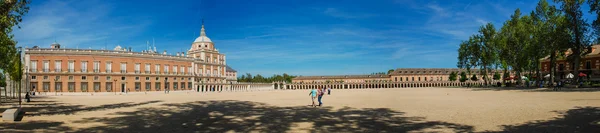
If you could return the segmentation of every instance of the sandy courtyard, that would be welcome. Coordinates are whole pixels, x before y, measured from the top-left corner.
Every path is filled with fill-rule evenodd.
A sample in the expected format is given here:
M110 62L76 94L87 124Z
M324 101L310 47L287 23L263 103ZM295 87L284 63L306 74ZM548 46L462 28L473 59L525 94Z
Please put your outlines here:
M20 122L0 122L1 132L86 132L253 132L600 132L600 91L584 92L548 92L509 90L498 91L451 88L405 88L401 89L386 89L334 90L331 95L327 95L323 98L324 106L315 108L309 106L310 100L307 90L207 93L189 92L172 92L168 94L156 93L146 94L142 93L122 95L86 96L65 96L35 97L33 102L23 104L23 109L26 113ZM5 104L0 106L3 112L9 106Z

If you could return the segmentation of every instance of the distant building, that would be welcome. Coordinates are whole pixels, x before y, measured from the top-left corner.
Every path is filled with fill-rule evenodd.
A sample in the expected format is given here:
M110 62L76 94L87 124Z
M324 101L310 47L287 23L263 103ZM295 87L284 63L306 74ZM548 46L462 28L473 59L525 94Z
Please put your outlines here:
M226 60L225 55L221 53L215 48L214 43L206 36L204 25L202 25L200 36L192 42L191 47L187 52L187 55L183 52L172 55L168 55L166 51L161 54L156 51L156 48L139 52L133 52L130 47L129 49L117 46L112 50L76 49L68 48L64 48L55 42L48 48L25 48L25 63L24 67L27 71L26 85L31 91L42 92L106 92L147 91L162 91L166 89L173 90L189 90L203 88L207 88L206 84L217 83L226 83ZM223 87L214 85L216 88Z
M579 68L579 72L587 75L593 80L600 80L600 45L591 45L591 52L583 57L580 61ZM564 58L557 58L556 63L556 70L555 77L558 79L565 79L568 74L571 73L578 77L579 73L574 73L575 64L569 62ZM550 60L549 56L541 60L541 71L546 75L550 73ZM571 54L571 50L567 50L564 54L569 56Z
M321 83L334 82L353 83L376 82L425 82L444 81L448 81L450 73L455 72L460 77L459 73L468 71L464 69L450 68L398 68L391 73L386 75L347 75L325 76L299 76L291 80L294 83ZM482 75L480 74L478 69L471 69L471 75L468 75L468 78L471 78L472 74L476 74L480 82L483 80ZM491 78L494 73L490 73L487 75Z
M226 79L227 83L237 83L237 71L230 67L231 66L226 66Z

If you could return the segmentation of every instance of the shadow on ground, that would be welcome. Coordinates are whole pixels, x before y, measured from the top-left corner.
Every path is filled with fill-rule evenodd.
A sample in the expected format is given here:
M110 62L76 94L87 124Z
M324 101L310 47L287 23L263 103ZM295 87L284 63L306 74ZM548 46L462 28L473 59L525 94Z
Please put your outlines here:
M28 117L48 115L74 115L78 113L94 111L115 109L120 108L124 108L138 106L148 104L162 102L160 101L149 101L137 103L128 102L124 103L108 104L96 106L72 105L49 100L53 98L47 98L37 97L34 101L27 103L23 103L21 112L19 116L15 122L0 122L0 129L11 132L29 132L32 130L36 130L38 129L44 132L60 132L69 131L73 128L64 125L63 126L64 122L56 121L21 121ZM18 100L17 102L11 101L13 102L4 102L5 106L0 106L0 110L3 111L9 108L14 108L13 105L18 105Z
M471 132L474 128L471 126L435 121L427 121L420 117L403 117L403 113L384 108L357 109L349 108L345 108L334 110L328 107L315 108L306 106L286 107L281 107L271 106L261 103L245 101L200 101L195 102L176 104L165 104L161 107L141 108L136 111L130 112L119 112L112 114L116 117L108 117L86 118L74 123L101 123L106 125L78 130L78 132L189 132L193 131L200 132L249 132L253 131L268 132L276 132L278 133L293 130L306 130L314 132L399 132L418 131L424 129L446 129L455 132ZM309 129L295 129L300 127L305 127Z
M466 88L464 89L469 89L473 91L511 91L515 90L525 92L599 92L600 90L600 88L563 88L559 90L555 90L552 88L527 88L503 87L490 87L488 88Z
M499 132L536 133L572 133L576 132L585 133L596 133L600 131L600 107L577 107L574 109L572 109L565 112L556 112L561 114L561 116L553 120L539 121L533 121L518 125L506 125L502 126L504 130Z
M75 124L89 124L98 126L83 128L76 128L70 127L59 121L36 121L10 122L0 123L0 129L11 132L30 132L34 130L49 132L256 132L284 132L294 130L306 130L312 132L408 132L412 131L421 132L474 132L473 126L437 121L428 121L421 117L406 117L404 113L384 108L373 108L359 109L346 107L339 109L324 107L315 108L307 106L279 107L256 102L228 100L224 101L201 101L182 103L163 104L159 106L138 108L134 111L116 112L103 117L93 117L75 121L69 121ZM564 112L556 112L563 115L553 120L541 121L532 121L524 124L514 125L502 125L502 131L485 131L489 132L593 132L600 131L600 107L578 107ZM40 115L73 114L78 112L98 110L102 108L109 109L128 107L160 102L161 101L148 101L139 103L124 103L87 107L63 105L65 109L56 109L48 111L41 111Z

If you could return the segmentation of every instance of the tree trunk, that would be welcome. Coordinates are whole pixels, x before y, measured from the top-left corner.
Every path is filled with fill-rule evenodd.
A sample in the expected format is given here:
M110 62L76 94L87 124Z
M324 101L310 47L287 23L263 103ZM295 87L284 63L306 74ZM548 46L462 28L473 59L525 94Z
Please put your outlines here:
M488 79L487 74L487 66L484 65L483 69L484 67L484 70L483 77L484 75L483 80L484 78L484 84L486 88L488 85L488 81L487 83Z
M579 81L579 74L578 76L579 72L580 60L581 56L577 55L575 55L574 60L574 66L573 71L574 69L573 74L575 79L574 80L577 85L578 85ZM575 54L574 52L573 54Z
M550 81L549 86L553 87L553 85L555 78L556 68L555 70L556 64L555 66L556 62L556 51L552 51L550 57Z

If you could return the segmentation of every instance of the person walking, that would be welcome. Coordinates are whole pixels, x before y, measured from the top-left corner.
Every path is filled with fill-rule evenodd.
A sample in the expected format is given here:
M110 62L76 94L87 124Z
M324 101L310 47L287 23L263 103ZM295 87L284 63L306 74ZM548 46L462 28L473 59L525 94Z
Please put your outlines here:
M318 99L319 105L317 106L322 106L322 98L325 92L325 89L323 88L319 88L318 91Z
M317 95L317 93L318 93L316 89L312 89L309 94L310 97L311 95L312 102L312 106L315 107L316 107L315 103L315 99Z
M331 87L328 87L327 89L328 95L330 95L331 89Z

